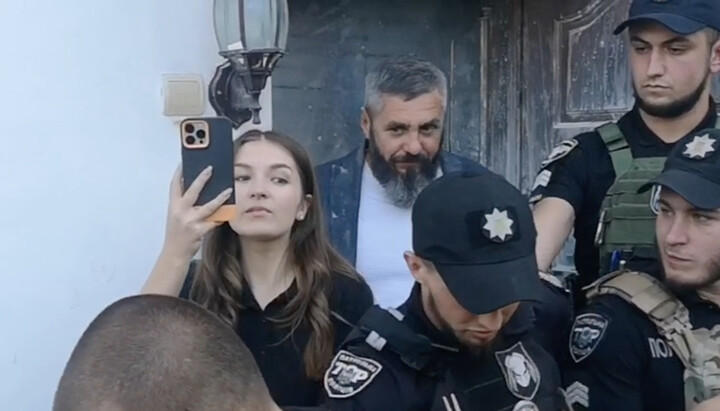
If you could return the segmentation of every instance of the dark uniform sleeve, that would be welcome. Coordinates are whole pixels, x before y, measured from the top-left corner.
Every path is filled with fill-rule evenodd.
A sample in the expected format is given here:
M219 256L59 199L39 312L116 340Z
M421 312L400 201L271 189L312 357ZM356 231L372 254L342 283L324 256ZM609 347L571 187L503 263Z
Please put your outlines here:
M587 307L576 317L570 334L569 353L570 358L564 370L564 382L568 399L575 410L603 411L607 410L622 411L642 410L641 372L648 364L647 352L643 349L645 343L643 335L631 319L635 315L628 304L616 297L600 297L601 302L595 302Z
M352 278L339 274L332 274L336 276L330 300L330 305L331 313L334 319L335 335L335 351L348 335L358 323L362 317L374 304L374 299L372 291L366 281L359 274L357 278Z
M566 359L568 337L573 321L573 311L571 298L568 292L543 280L542 294L539 303L533 304L533 310L536 318L535 321L534 335L536 339L545 350L550 353L558 364L562 364Z
M404 400L396 364L383 358L379 352L364 344L358 344L345 347L337 353L327 371L323 382L324 388L323 393L322 408L334 411L361 411L402 410L408 406Z
M582 146L577 139L569 139L556 146L548 157L542 164L541 168L536 177L530 196L531 203L536 203L544 198L553 197L562 199L568 202L575 211L575 215L579 215L582 208L589 175L588 170L589 165Z
M539 411L564 411L568 409L567 404L567 399L562 389L562 383L561 374L557 362L544 347L539 346L533 346L533 343L529 343L528 348L532 355L533 359L536 363L541 376L541 381L537 396L533 399Z

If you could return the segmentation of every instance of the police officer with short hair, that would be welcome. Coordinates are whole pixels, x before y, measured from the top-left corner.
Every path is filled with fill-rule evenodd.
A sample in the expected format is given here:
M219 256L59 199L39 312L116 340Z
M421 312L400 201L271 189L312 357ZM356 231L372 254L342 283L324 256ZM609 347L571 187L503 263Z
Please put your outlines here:
M644 273L627 270L619 270L603 277L589 287L588 296L589 304L575 319L569 345L571 361L564 373L567 395L574 408L582 410L691 410L697 404L720 394L720 130L707 129L681 139L669 155L661 174L639 190L652 192L652 207L657 213L655 224L656 238L664 275L664 282Z
M615 270L621 260L638 269L658 271L657 257L653 241L653 215L649 208L647 195L631 195L644 182L659 174L667 155L679 139L693 132L717 126L716 106L710 95L713 75L720 71L720 43L717 38L720 27L720 0L633 0L627 20L616 28L615 35L628 29L628 59L635 97L635 106L615 123L609 123L565 141L553 149L538 173L531 195L538 234L537 249L538 262L540 270L549 270L571 231L575 238L574 262L579 275L573 287L578 308L583 304L581 288L595 280L601 275Z
M413 252L405 252L406 263L416 282L407 301L397 309L372 308L361 320L334 358L325 376L326 408L333 410L439 410L443 411L480 410L557 410L566 407L558 366L552 358L532 337L533 311L529 303L537 299L542 285L538 277L534 251L536 234L527 198L503 178L490 172L480 174L452 173L432 182L418 197L412 210Z

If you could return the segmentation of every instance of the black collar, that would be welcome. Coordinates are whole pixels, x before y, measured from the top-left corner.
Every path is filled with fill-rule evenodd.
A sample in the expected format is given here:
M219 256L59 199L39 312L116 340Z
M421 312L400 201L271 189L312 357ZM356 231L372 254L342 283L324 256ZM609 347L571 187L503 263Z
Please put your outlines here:
M252 310L263 311L256 299L253 293L249 283L245 277L242 278L242 292L240 298L241 306L247 310ZM275 306L280 306L284 307L291 299L297 295L298 291L296 278L294 279L290 286L283 292L276 297L266 306L265 311Z
M716 310L720 309L718 305L711 301L707 300L703 298L696 292L692 291L693 292L681 293L676 294L678 298L685 306L689 308L692 306L701 306L711 308Z
M639 104L635 103L634 107L628 114L632 125L637 131L637 141L641 146L650 147L660 144L665 144L647 125L642 118L640 113ZM717 119L717 110L715 101L710 97L709 105L709 109L702 121L692 130L687 134L691 134L705 129L714 127Z
M423 335L435 343L446 346L456 348L460 345L455 336L449 331L443 331L438 329L430 320L426 314L422 303L421 288L420 284L416 282L413 287L410 295L404 304L399 307L399 311L405 315L405 320L412 329L419 334Z

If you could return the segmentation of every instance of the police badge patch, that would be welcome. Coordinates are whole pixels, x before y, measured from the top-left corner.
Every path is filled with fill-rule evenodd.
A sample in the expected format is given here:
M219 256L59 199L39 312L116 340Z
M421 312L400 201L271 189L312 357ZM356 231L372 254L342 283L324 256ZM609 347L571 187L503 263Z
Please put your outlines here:
M508 214L508 210L501 211L494 207L492 213L486 214L484 216L483 234L491 241L499 243L505 242L513 238L514 232L513 226L515 221Z
M693 159L704 159L708 157L710 153L715 152L715 144L717 140L710 138L709 133L707 133L701 136L695 136L692 142L687 143L685 146L685 151L682 153L685 157Z
M334 358L325 374L324 385L327 395L331 398L346 398L351 397L366 388L379 373L382 369L382 365L376 361L368 358L361 357L344 350L340 350Z
M569 347L571 356L576 363L578 363L586 358L591 354L603 337L609 323L608 318L601 314L597 313L586 313L580 315L575 319L572 330Z
M540 384L540 375L539 370L525 349L522 343L518 342L507 350L495 352L496 359L505 377L507 387L512 394L521 399L528 400L532 400L538 391Z

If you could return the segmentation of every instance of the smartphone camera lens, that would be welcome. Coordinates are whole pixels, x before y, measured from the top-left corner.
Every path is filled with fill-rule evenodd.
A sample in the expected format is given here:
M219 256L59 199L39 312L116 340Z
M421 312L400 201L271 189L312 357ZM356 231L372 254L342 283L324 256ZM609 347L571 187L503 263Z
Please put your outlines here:
M206 132L203 130L198 130L196 133L197 138L202 139L206 136Z
M186 144L189 145L194 145L196 141L195 137L193 136L187 136L185 139Z
M184 128L186 133L191 134L195 131L195 127L191 124L190 123L186 124Z

